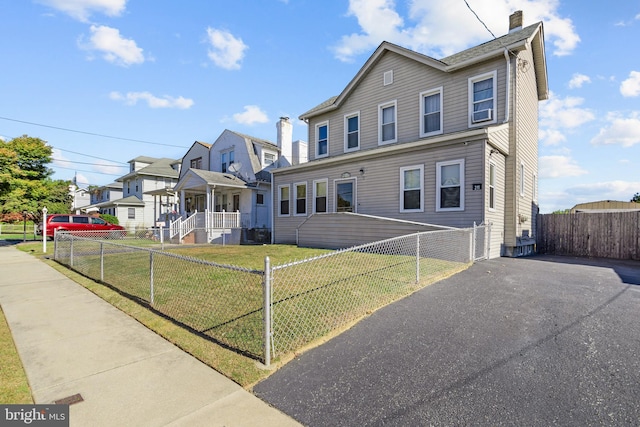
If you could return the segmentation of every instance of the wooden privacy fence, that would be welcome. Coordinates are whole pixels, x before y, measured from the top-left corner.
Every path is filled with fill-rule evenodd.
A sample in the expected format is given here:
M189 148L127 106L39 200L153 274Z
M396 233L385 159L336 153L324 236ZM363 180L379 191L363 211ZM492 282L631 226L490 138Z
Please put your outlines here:
M596 257L640 260L640 212L635 211L631 212L589 213L565 214L546 214L537 216L537 227L536 240L538 253L587 257Z

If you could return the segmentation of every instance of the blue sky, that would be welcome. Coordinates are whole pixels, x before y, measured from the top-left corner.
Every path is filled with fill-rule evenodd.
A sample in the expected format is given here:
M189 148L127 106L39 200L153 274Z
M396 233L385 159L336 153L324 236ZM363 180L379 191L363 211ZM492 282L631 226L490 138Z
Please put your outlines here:
M44 139L54 148L53 179L70 179L77 174L79 184L105 185L126 172L127 161L139 156L181 158L195 140L213 143L225 128L274 141L276 136L275 122L283 115L294 119L294 139L307 140L307 128L296 117L330 97L339 94L383 39L440 58L493 38L462 0L394 0L352 0L348 1L280 0L191 1L155 0L0 0L3 36L0 40L0 53L4 59L0 80L0 137L8 139L25 134ZM466 0L468 4L497 37L508 32L508 17L515 9L524 11L524 25L543 20L551 98L540 104L539 199L542 213L568 208L579 202L601 200L629 200L640 188L640 49L640 1L585 2L578 0Z

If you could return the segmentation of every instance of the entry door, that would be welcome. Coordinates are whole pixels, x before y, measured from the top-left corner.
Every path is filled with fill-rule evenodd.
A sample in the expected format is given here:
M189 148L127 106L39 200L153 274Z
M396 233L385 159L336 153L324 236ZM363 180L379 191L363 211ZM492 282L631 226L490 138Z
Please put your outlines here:
M340 180L335 182L335 202L336 212L356 212L356 190L355 179L351 179L347 180Z
M240 210L240 195L238 194L234 194L233 197L233 212L236 212Z

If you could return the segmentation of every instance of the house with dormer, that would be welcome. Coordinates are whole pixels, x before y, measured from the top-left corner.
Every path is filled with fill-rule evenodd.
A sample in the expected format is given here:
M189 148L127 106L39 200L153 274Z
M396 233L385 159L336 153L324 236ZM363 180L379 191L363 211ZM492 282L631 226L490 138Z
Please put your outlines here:
M181 224L191 219L187 229L208 229L207 236L203 231L196 241L218 241L222 235L228 234L225 241L233 243L256 241L268 241L271 229L271 215L272 196L270 171L278 167L296 165L305 162L307 157L307 149L305 141L292 141L293 127L288 118L282 116L276 125L277 131L277 143L236 132L227 129L211 144L195 141L181 160L180 176L174 190L179 202L179 210L180 225L176 224L172 233L188 234Z
M523 28L521 11L510 16L508 34L442 59L436 59L387 42L381 44L340 94L331 98L301 115L300 119L308 122L309 162L273 170L273 242L332 248L339 248L378 240L402 224L421 230L420 226L471 227L475 224L491 224L490 257L531 254L535 246L535 218L538 211L538 102L549 97L542 22Z

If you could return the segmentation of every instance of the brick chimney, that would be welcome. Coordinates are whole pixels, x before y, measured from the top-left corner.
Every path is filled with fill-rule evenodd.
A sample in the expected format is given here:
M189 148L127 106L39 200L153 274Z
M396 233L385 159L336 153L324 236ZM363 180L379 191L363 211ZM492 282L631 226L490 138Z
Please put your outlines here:
M292 140L293 136L293 126L289 121L289 117L280 117L280 119L276 125L277 131L277 144L280 150L280 158L278 162L279 167L288 166L293 165L293 144Z
M509 33L522 29L523 25L523 13L521 10L513 13L509 18Z

